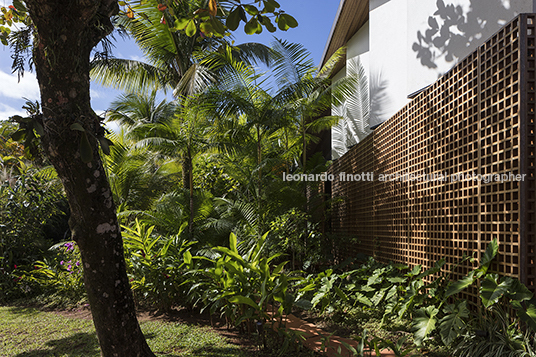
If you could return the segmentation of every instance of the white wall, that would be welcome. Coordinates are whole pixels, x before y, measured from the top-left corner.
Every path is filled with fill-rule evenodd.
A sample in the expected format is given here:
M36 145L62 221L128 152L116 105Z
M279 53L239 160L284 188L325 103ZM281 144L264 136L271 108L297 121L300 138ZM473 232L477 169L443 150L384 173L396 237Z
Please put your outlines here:
M369 122L371 127L378 125L391 117L409 101L408 95L431 84L474 50L509 21L520 13L536 12L536 0L369 0L369 21L347 42L347 61L357 56L367 71L370 103L370 115ZM341 131L334 128L332 132L332 143L341 137ZM334 153L333 159L340 155L340 147L339 154ZM337 76L345 75L344 69Z
M533 12L534 6L534 0L444 0L443 5L439 2L427 0L408 0L408 36L407 40L408 70L408 94L418 90L434 82L439 77L472 52L486 40L512 19L520 13Z
M388 119L407 102L406 96L400 94L407 91L407 49L408 0L392 0L379 5L371 3L375 8L369 13L370 49L370 64L369 83L371 95L371 116L370 125L374 126Z
M331 132L332 138L332 147L331 158L335 159L343 155L351 146L356 144L370 132L368 125L363 126L361 123L357 123L358 120L366 120L368 124L369 117L364 118L360 106L359 100L355 101L350 101L332 109L332 115L339 115L344 118L340 120L338 125L334 126ZM368 82L368 74L370 70L369 51L369 28L367 22L347 43L346 61L347 65L333 77L334 82L345 77L348 71L353 69L355 64L355 59L359 59L359 63L365 70L365 74L367 78L363 79ZM367 99L371 97L368 90ZM352 66L351 61L354 61Z
M536 0L370 0L370 56L371 66L370 71L371 82L375 79L380 90L381 105L376 105L370 125L387 120L408 102L408 95L431 84L456 64L459 60L463 59L503 26L520 13L534 12ZM371 100L378 96L378 89L371 89Z

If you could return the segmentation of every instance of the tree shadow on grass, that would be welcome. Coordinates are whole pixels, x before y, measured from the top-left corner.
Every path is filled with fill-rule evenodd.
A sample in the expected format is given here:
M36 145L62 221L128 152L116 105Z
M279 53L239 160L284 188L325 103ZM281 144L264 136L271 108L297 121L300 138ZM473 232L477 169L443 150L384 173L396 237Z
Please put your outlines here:
M61 339L51 340L45 343L51 348L34 350L18 354L13 357L40 357L57 356L80 357L98 356L100 354L100 350L97 338L95 333L77 333Z
M241 357L247 355L238 347L215 347L209 346L203 348L197 349L192 351L192 355L198 357Z

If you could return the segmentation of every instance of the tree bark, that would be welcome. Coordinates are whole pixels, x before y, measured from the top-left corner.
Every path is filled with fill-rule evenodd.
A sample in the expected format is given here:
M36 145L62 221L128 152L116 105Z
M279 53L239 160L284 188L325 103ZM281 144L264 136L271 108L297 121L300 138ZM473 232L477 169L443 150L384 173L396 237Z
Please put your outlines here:
M26 0L29 13L36 30L34 49L34 60L40 91L43 114L42 118L44 130L42 141L45 154L54 166L64 186L71 210L70 224L73 238L79 246L84 270L84 281L101 350L101 356L131 357L136 356L154 356L147 344L139 326L135 313L135 307L127 276L121 235L110 188L99 154L97 137L104 134L100 121L91 108L89 86L89 65L91 49L113 29L110 18L118 9L117 1L110 0ZM86 137L88 145L84 146L92 153L92 159L83 161L81 155L81 142ZM73 123L78 123L77 129L73 130Z

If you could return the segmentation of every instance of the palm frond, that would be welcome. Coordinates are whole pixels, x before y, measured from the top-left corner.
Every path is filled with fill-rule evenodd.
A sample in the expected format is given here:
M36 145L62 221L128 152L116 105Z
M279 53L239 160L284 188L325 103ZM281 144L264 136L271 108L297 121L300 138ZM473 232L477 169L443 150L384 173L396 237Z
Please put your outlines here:
M105 86L129 92L137 92L144 88L165 89L170 87L171 80L169 74L165 70L146 63L134 60L109 58L105 59L94 60L91 65L90 75L93 80Z
M275 39L272 45L274 56L273 72L277 83L281 88L287 85L297 83L309 74L311 77L315 70L313 61L309 52L305 49L303 45L296 43L290 43L284 40L279 39Z

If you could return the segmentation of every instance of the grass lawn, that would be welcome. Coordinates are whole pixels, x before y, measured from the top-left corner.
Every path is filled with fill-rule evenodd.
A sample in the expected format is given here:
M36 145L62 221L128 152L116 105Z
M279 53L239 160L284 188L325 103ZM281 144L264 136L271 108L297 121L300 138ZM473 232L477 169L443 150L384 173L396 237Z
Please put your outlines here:
M0 306L0 357L100 357L100 351L92 321L88 319L81 319L65 317L53 312L44 312L33 308L7 307ZM147 339L149 345L155 354L161 356L223 357L246 356L239 346L233 345L223 337L208 327L158 321L144 321L139 323Z

